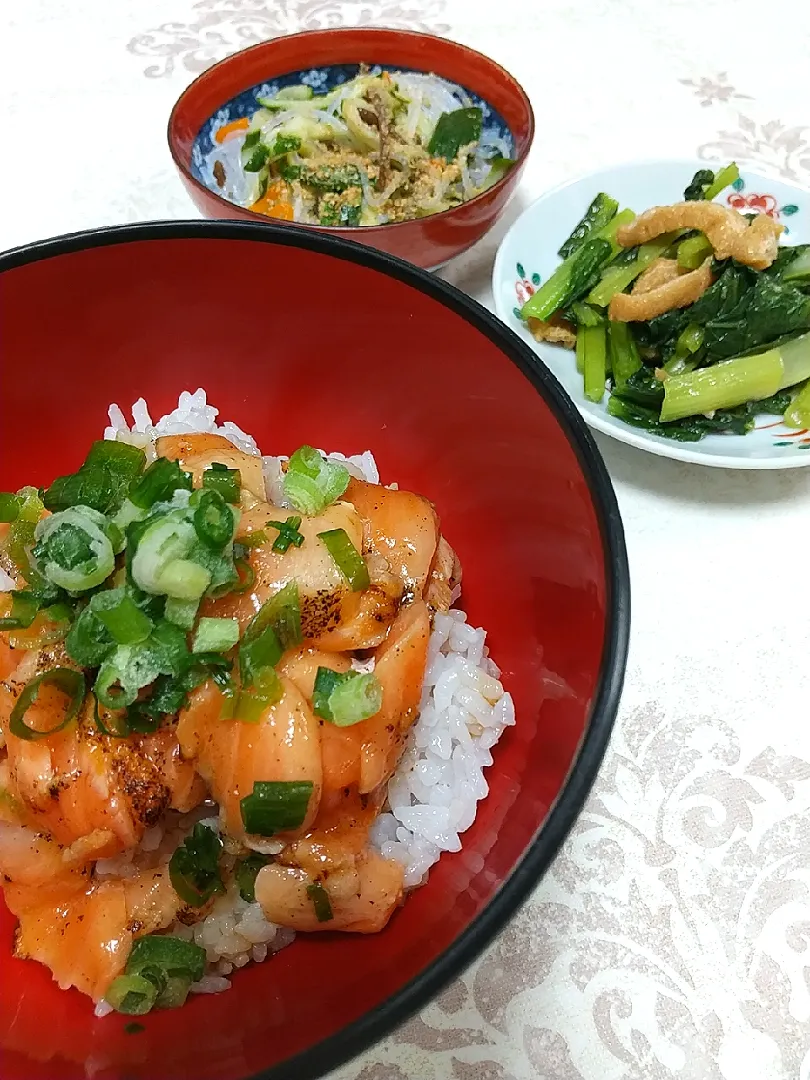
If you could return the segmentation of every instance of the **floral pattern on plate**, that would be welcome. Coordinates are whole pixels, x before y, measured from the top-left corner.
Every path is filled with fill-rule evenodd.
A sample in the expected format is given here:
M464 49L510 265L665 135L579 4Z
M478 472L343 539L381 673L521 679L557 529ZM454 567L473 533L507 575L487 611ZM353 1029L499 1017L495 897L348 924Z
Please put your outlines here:
M789 217L799 212L799 206L795 203L788 203L781 206L775 196L769 193L745 192L745 181L741 176L732 185L734 190L727 196L726 201L728 206L742 213L751 213L764 214L777 221L785 217ZM784 233L788 234L790 229L784 224Z

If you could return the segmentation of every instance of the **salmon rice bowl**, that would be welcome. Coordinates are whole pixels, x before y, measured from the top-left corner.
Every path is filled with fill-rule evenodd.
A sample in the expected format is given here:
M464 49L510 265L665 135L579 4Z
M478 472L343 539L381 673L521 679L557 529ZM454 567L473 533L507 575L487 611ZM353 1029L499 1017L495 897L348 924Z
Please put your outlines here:
M503 729L515 723L514 705L486 648L484 631L470 626L459 608L462 566L441 530L437 509L421 495L382 484L371 452L350 458L304 445L288 458L263 456L251 436L219 418L202 389L181 395L176 409L153 424L143 398L132 407L132 424L114 404L108 426L77 472L0 497L0 871L5 903L17 921L14 955L46 965L61 989L75 988L92 998L98 1016L114 1011L133 1016L184 1005L189 994L227 991L235 969L268 959L302 932L379 933L444 852L458 851L488 786L484 774Z

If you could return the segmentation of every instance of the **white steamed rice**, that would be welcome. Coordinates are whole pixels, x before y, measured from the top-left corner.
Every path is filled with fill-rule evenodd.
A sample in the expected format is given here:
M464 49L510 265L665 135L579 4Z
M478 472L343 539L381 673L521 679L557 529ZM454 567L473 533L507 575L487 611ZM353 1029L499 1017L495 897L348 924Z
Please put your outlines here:
M491 750L506 727L515 724L514 703L499 681L500 672L488 655L485 631L468 625L463 610L434 616L420 713L410 732L402 758L388 785L388 806L372 827L371 840L383 855L403 863L406 887L418 886L442 853L461 850L461 835L474 821L478 801L489 793L483 770L492 763ZM226 895L218 898L206 918L192 927L176 926L173 932L205 947L209 963L205 978L193 988L197 992L215 993L228 988L230 972L252 961L260 962L293 940L293 932L266 921L258 904L247 904L232 887ZM143 398L133 405L131 426L118 406L111 405L105 438L133 443L149 451L158 436L200 432L221 434L246 453L260 454L254 439L230 421L217 426L218 410L207 403L205 390L199 388L195 393L181 392L177 409L153 423ZM167 861L181 834L150 829L140 847L144 853L153 852L159 861ZM379 475L371 452L349 457L332 452L328 457L343 462L354 476L379 484ZM281 457L263 457L269 500L283 506ZM99 865L99 873L125 873L134 856L130 853ZM187 832L194 822L188 816L179 826ZM193 818L212 814L210 804ZM218 828L217 818L205 818L207 824ZM97 1011L102 1015L110 1008L102 1003Z

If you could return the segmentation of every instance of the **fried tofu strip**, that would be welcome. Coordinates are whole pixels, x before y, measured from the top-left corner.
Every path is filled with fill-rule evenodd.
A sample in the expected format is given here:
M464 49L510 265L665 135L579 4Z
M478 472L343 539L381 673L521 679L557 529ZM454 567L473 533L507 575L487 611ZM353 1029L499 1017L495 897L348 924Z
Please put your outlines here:
M673 281L683 276L676 260L665 258L658 258L639 276L632 290L633 294L640 294L649 292Z
M576 345L576 331L570 324L554 315L550 321L543 321L532 317L528 317L528 327L535 339L561 345L569 349L574 349Z
M711 260L707 259L702 266L695 270L677 277L646 291L635 290L630 294L619 293L612 298L609 307L609 318L615 322L646 321L674 309L687 307L696 301L712 283Z
M765 215L759 215L750 225L745 217L736 211L716 203L703 201L689 201L666 206L652 207L618 230L617 240L624 247L636 246L668 232L684 228L701 230L706 236L719 260L731 258L756 270L766 269L777 258L779 237L784 228Z

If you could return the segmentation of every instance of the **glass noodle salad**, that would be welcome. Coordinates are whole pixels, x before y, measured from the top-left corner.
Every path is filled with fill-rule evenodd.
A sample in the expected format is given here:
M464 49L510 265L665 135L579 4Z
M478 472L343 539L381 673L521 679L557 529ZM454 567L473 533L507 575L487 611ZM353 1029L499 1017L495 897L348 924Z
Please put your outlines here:
M483 111L462 88L434 75L399 71L375 73L362 66L358 76L321 95L305 84L285 87L271 97L257 96L259 107L253 115L223 124L214 134L214 147L204 161L203 176L208 186L235 203L272 218L326 226L364 226L397 222L438 213L469 200L495 184L514 164L508 139L485 129Z
M753 429L757 414L780 416L789 427L810 427L810 245L781 245L783 227L767 215L744 215L713 200L739 178L736 164L717 171L699 170L685 189L682 202L637 213L599 192L558 253L563 261L522 307L521 313L534 337L574 349L586 399L598 405L608 391L607 413L618 420L660 436L691 443L713 433L744 435Z

